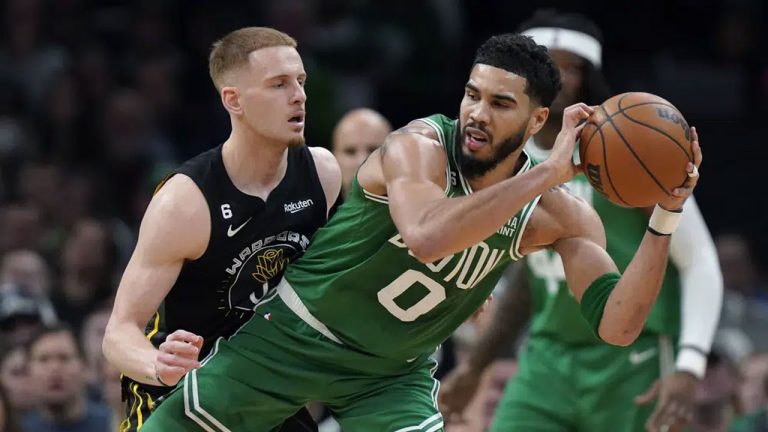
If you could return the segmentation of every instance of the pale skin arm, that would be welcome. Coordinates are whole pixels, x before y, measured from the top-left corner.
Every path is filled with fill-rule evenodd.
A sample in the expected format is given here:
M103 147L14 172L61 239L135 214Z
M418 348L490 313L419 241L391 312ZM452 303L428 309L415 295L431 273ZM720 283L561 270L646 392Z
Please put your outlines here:
M340 192L342 180L341 170L333 154L327 149L320 147L310 147L318 174L325 194L328 213L338 198Z
M204 197L191 179L183 175L176 175L169 180L153 198L148 207L141 225L137 245L124 273L118 289L112 313L103 339L103 352L110 363L128 377L140 382L152 385L164 385L155 378L158 374L164 384L175 385L186 372L199 366L198 355L203 343L203 338L180 329L169 335L159 350L152 346L144 334L145 325L154 314L176 281L184 261L198 258L206 249L211 227L210 216Z
M568 108L564 120L564 126L556 141L554 157L526 172L464 197L446 198L445 189L447 157L432 129L417 121L405 128L390 134L378 156L369 158L358 175L362 185L369 190L384 190L389 199L390 214L405 243L420 262L428 263L468 248L493 234L528 202L548 189L569 179L576 173L569 158L581 127L575 126L592 112L592 108L582 103Z

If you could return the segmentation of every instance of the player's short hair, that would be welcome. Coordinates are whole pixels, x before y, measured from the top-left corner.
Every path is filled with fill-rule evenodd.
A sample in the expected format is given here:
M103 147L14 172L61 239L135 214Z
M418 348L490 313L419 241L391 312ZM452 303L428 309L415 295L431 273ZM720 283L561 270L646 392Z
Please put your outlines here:
M540 106L549 107L559 91L561 86L559 70L549 55L546 48L535 43L532 38L518 34L508 33L491 37L478 48L473 65L483 64L499 68L527 79L526 94Z
M604 42L602 33L598 26L590 19L582 14L574 13L560 13L556 9L548 8L536 11L532 17L524 22L516 30L521 33L531 29L542 28L556 28L576 31L591 36L602 46ZM599 66L580 55L584 59L582 70L583 80L579 100L590 105L596 105L602 103L612 95L611 91Z
M209 73L215 87L220 91L224 84L225 77L228 72L241 66L247 62L248 55L252 52L264 48L281 46L296 47L297 43L295 39L284 33L268 27L246 27L231 32L213 43L209 59Z

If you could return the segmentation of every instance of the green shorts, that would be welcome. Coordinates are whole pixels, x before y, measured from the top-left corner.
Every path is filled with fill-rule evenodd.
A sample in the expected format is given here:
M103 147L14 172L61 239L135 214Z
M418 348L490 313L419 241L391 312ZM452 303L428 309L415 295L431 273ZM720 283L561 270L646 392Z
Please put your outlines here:
M519 361L518 372L508 383L495 415L492 432L625 432L644 431L644 425L653 408L653 404L638 407L634 402L635 397L646 392L663 371L671 370L674 354L670 338L642 334L630 347L619 347L608 345L596 345L574 346L543 337L532 337Z
M439 384L432 376L437 364L427 353L411 362L395 361L357 351L329 339L311 327L286 306L281 297L273 293L258 305L254 317L229 340L219 340L200 370L190 371L175 391L158 403L153 414L144 425L142 432L193 431L234 431L264 432L274 430L286 419L310 401L323 402L332 412L345 432L399 431L404 432L434 432L443 430L443 420L437 408L436 399Z

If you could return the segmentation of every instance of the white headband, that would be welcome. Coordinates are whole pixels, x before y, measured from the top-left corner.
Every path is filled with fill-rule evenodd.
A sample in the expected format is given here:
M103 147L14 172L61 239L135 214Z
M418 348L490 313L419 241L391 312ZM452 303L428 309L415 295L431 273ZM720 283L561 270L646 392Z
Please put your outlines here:
M553 27L538 27L523 31L521 34L532 37L537 44L542 45L550 49L560 49L569 51L586 59L596 67L600 68L601 62L602 48L600 42L595 38L585 33L573 30Z

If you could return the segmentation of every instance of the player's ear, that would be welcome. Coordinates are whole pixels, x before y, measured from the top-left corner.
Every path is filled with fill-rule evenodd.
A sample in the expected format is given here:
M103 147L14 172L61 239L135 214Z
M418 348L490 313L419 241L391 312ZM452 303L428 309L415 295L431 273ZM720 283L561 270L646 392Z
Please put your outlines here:
M528 123L528 131L529 137L539 132L546 122L549 114L549 108L547 107L537 106L539 107L534 108Z
M243 110L239 97L240 95L236 87L222 87L220 94L222 102L226 110L232 114L238 115L242 114Z

